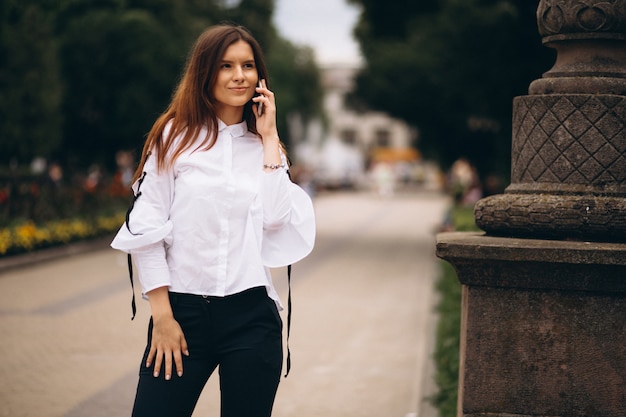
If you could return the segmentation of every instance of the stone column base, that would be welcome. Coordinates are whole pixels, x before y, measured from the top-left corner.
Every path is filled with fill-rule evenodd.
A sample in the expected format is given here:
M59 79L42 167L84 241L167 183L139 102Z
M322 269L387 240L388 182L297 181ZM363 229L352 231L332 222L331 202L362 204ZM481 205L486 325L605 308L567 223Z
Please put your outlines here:
M487 197L478 201L475 207L475 220L478 227L492 235L545 238L588 240L615 242L626 242L626 198L612 196L584 195L534 194L518 194L511 191L504 194Z
M437 236L437 255L453 265L463 286L463 308L461 344L461 377L459 395L460 415L468 417L577 416L622 417L626 415L626 243L596 243L488 237L480 233L442 233Z

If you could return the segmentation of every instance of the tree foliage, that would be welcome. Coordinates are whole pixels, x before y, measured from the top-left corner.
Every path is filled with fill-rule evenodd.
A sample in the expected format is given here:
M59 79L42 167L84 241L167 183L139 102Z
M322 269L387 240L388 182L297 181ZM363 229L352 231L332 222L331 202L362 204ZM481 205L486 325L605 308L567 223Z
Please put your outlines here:
M283 137L286 137L288 142L292 139L288 137L289 129L287 125L290 115L298 114L304 123L311 121L316 115L320 115L323 111L323 96L321 88L320 73L315 61L313 52L309 47L297 46L284 39L277 38L269 52L267 58L272 87L276 94L277 110L281 116L278 120L278 127Z
M57 160L67 167L81 169L95 163L112 169L115 164L114 154L119 150L139 150L154 120L165 109L183 69L187 54L196 38L207 27L222 21L245 25L259 41L268 56L272 84L279 101L279 122L282 138L287 141L286 117L290 112L321 112L315 101L321 95L314 59L306 57L306 50L292 46L278 36L271 22L274 0L263 0L5 0L0 7L0 164L6 164L13 158L26 165L35 155Z
M417 127L421 134L420 146L427 156L434 157L446 166L460 156L467 156L484 176L493 172L508 175L510 161L510 133L512 100L514 96L527 94L528 84L551 66L554 54L542 45L537 31L535 14L537 3L526 0L434 0L429 2L366 0L349 0L363 8L355 33L367 64L358 77L353 103L385 111Z
M4 163L12 159L23 159L31 155L31 149L36 148L46 154L60 145L62 116L60 109L62 88L60 80L57 44L53 35L54 31L53 22L50 16L53 1L29 0L5 0L0 6L0 156Z
M160 29L160 23L153 15L141 10L128 11L100 9L89 11L70 20L64 29L61 54L66 92L63 108L66 115L64 134L64 147L61 151L76 165L86 159L94 147L108 150L100 156L106 157L143 137L156 113L166 105L170 90L169 86L176 77L177 69L175 63L182 59L175 50L175 44Z

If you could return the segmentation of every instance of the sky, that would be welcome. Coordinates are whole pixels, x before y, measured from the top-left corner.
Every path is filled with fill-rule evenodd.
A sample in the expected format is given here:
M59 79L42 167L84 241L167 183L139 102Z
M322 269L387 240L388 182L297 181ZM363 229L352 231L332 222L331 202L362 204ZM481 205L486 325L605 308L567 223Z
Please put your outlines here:
M352 35L352 29L358 19L360 9L344 0L275 0L274 23L283 37L298 45L310 45L314 50L318 64L325 66L336 64L345 64L358 65L361 60L358 44Z

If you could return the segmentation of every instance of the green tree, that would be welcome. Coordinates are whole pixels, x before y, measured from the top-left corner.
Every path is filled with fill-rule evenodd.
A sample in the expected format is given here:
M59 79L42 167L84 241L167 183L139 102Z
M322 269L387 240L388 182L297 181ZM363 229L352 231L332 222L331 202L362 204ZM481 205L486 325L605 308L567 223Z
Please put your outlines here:
M26 164L35 156L47 156L60 146L62 116L60 111L61 95L61 88L57 55L57 44L54 37L53 22L50 11L55 3L51 0L5 0L0 6L0 163L5 164L11 160Z
M172 85L175 81L184 58L176 38L162 28L161 22L152 14L144 10L111 8L90 10L69 20L63 29L61 55L65 86L64 107L65 121L63 158L73 166L82 166L96 162L110 166L117 150L139 145L158 113L164 109L171 94Z
M12 158L18 158L20 163L27 163L36 155L58 160L68 169L83 169L95 162L109 169L115 166L115 154L119 149L140 151L145 135L158 115L165 109L183 69L187 54L198 35L210 25L228 21L248 27L266 51L272 76L270 81L279 98L279 125L282 138L288 142L287 116L296 112L306 119L321 110L321 92L317 67L309 49L296 47L278 37L271 22L274 0L7 0L0 4L0 164L5 164Z
M65 116L63 158L70 166L83 167L94 162L111 167L114 163L115 151L122 149L140 150L144 137L159 113L165 109L181 71L188 51L195 37L206 27L214 22L217 8L213 2L146 0L97 0L87 1L67 0L59 12L58 30L61 46L60 51L65 87L63 109Z
M322 116L323 109L322 105L323 95L320 78L320 74L312 49L305 46L297 46L285 39L275 38L267 57L271 85L276 95L278 114L277 123L282 140L288 144L298 139L289 137L290 131L288 123L292 116L297 115L303 123L307 123L313 119Z
M275 38L275 29L272 23L272 17L274 9L274 0L240 0L236 2L236 6L224 7L221 20L234 22L247 28L254 36L266 53L270 51ZM234 4L232 1L226 3Z
M421 134L420 146L426 155L437 159L446 166L459 156L469 157L484 176L494 172L507 176L509 171L511 114L513 96L527 94L528 85L550 67L553 53L542 46L536 27L535 14L537 3L526 0L441 0L429 2L366 0L349 0L362 7L361 19L355 29L366 63L357 80L357 88L352 100L355 104L386 111L417 127Z

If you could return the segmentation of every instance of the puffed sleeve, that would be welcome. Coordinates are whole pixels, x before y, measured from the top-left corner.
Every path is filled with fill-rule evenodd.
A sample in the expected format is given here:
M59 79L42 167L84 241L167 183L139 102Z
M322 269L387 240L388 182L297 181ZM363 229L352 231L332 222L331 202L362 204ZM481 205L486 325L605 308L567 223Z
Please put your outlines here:
M169 211L173 197L174 179L171 170L157 172L156 159L153 155L146 160L142 177L133 184L134 200L133 205L129 211L126 222L121 227L111 244L113 248L126 252L131 253L136 249L140 249L160 241L171 243L171 236L172 224L169 218Z
M263 181L264 211L274 215L266 215L261 251L263 260L265 265L272 268L285 266L296 262L302 259L312 251L315 239L315 221L313 204L308 194L297 185L292 182L284 171L278 170L277 172L266 174Z
M174 178L171 170L158 171L155 157L151 156L146 160L142 177L133 184L134 201L127 215L127 219L118 232L111 244L113 248L132 254L137 269L144 294L158 287L167 286L171 283L165 248L172 242L172 223L168 216L173 196L174 184Z

